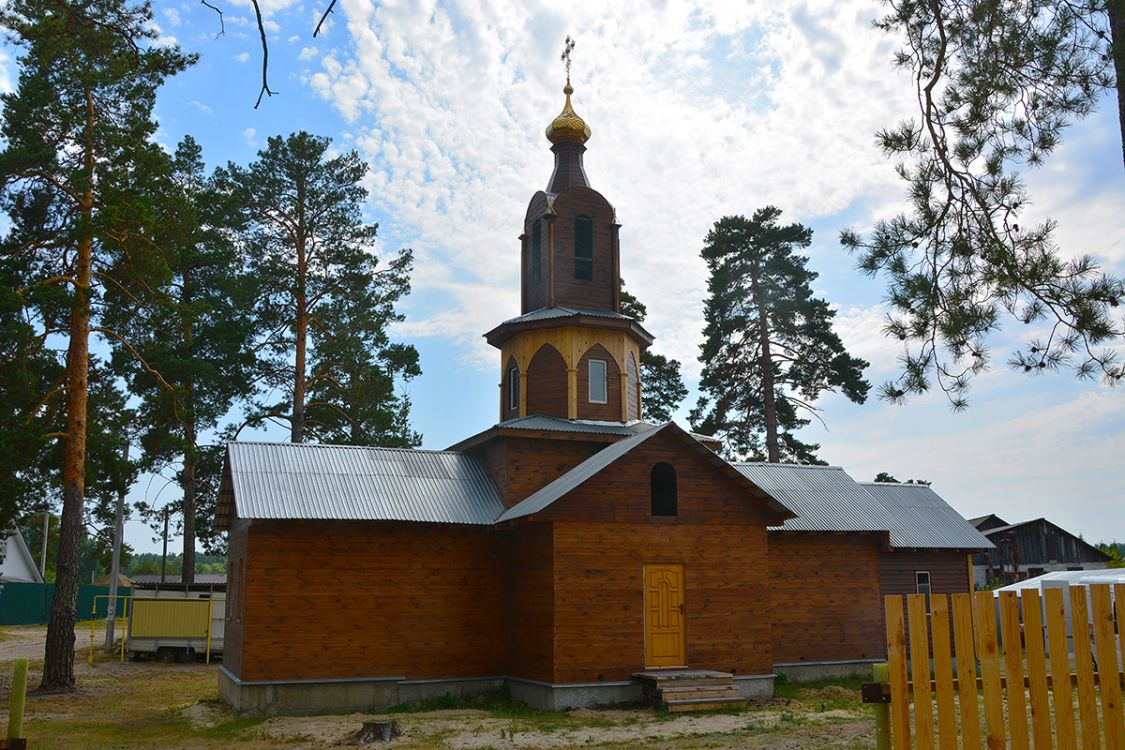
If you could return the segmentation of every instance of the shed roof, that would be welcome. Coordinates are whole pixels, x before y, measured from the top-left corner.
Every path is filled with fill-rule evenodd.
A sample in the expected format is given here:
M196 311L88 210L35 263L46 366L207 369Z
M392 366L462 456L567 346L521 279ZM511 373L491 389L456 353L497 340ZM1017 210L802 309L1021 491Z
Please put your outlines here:
M387 520L466 524L490 524L503 510L501 499L480 461L472 456L457 452L313 444L233 442L228 445L227 462L216 515L219 528L225 528L232 517L235 503L240 518L269 519Z
M763 489L783 502L798 515L775 529L790 531L857 531L888 532L888 526L882 506L840 467L794 464L766 463L734 463L735 468Z
M889 523L891 546L899 548L952 549L989 549L994 547L991 541L958 513L928 485L896 483L862 483L862 487L874 497L884 509Z
M497 519L497 523L531 515L544 509L594 476L623 456L656 435L667 431L680 437L717 467L724 471L746 488L764 495L771 510L783 516L790 516L793 512L768 491L749 481L730 464L672 422L668 422L607 446L580 464L507 510Z

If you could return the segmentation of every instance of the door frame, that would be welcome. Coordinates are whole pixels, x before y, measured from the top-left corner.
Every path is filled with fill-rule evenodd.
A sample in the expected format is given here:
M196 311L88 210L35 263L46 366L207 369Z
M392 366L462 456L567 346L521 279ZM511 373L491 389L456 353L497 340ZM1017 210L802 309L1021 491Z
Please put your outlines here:
M642 642L643 662L646 670L653 669L687 669L686 632L687 628L686 607L687 603L686 578L686 566L683 562L675 561L666 562L653 561L642 563L642 597L643 623ZM681 603L683 610L680 615L680 652L683 658L682 664L672 665L650 666L649 659L649 634L648 617L649 611L648 602L649 598L648 571L650 567L679 568L681 585Z

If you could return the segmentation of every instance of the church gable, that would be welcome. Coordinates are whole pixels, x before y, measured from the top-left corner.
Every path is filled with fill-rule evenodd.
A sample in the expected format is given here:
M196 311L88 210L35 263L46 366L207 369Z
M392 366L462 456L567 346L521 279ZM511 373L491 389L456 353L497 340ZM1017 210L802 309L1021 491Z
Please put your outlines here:
M498 523L528 516L552 520L592 520L634 523L778 523L793 515L785 506L755 486L726 462L672 422L610 445L509 509L497 519ZM657 501L654 513L654 491Z

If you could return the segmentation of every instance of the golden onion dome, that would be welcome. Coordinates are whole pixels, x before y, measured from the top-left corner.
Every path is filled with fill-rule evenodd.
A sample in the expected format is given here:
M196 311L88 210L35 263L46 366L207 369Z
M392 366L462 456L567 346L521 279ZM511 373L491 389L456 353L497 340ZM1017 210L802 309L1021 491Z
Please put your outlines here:
M566 98L562 112L553 120L546 130L546 138L554 144L565 142L576 142L583 145L591 136L591 130L582 119L574 112L571 102L572 87L568 82L563 90Z

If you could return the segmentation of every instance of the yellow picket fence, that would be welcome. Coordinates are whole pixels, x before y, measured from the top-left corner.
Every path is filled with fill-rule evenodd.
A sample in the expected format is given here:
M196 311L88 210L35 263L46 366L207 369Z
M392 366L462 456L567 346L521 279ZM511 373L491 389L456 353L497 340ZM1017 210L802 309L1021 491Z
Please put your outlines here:
M1063 589L1022 590L1022 604L1016 592L984 592L931 596L917 595L907 595L905 619L902 595L886 596L891 738L894 750L1014 749L1125 750L1120 652L1125 657L1125 585L1101 585L1082 586L1071 586L1068 592L1073 638L1069 638ZM1114 601L1119 632L1115 633Z

